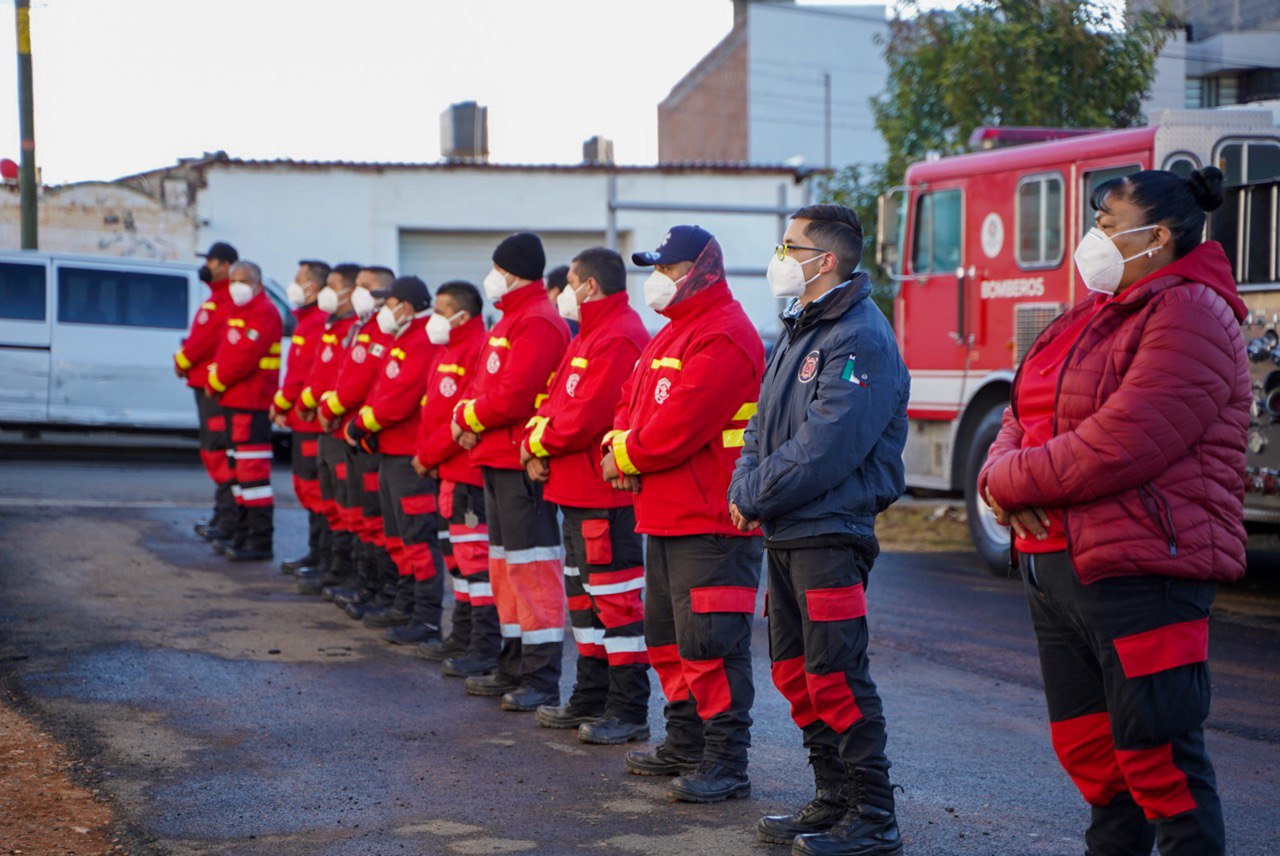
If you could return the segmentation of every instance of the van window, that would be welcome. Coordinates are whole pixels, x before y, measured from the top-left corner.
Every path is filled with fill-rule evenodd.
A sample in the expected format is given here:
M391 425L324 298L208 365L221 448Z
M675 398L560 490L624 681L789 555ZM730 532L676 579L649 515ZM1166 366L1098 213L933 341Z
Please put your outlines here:
M1019 184L1017 196L1018 252L1018 266L1025 268L1056 267L1062 260L1064 207L1063 182L1059 174L1028 177Z
M1200 169L1199 161L1191 153L1176 153L1167 158L1163 168L1184 179L1188 179L1192 173Z
M16 320L44 321L46 317L46 268L42 265L18 264L20 263L0 263L0 318Z
M1111 167L1090 171L1083 174L1082 179L1082 193L1080 202L1081 214L1081 224L1080 235L1087 233L1095 224L1095 212L1090 204L1094 192L1098 186L1113 179L1129 175L1141 170L1140 166L1136 164L1122 166Z
M58 270L58 320L63 323L92 324L184 330L188 317L188 279L181 276L102 269L64 267Z
M922 195L918 201L913 256L913 273L953 272L961 265L961 194L959 189L933 192Z
M1216 160L1219 168L1223 171L1226 185L1232 185L1268 181L1280 177L1280 143L1268 140L1238 140L1224 143L1219 148Z

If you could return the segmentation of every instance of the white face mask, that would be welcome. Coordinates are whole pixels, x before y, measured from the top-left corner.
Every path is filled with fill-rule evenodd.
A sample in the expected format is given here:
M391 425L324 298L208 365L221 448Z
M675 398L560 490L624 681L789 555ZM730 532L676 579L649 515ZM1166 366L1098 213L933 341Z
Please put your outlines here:
M290 304L296 307L300 307L307 303L305 287L301 284L296 282L291 282L286 289L286 296Z
M320 290L317 299L317 304L319 309L326 314L335 314L338 310L340 299L338 292L329 286L326 286Z
M789 254L780 259L775 254L769 263L766 273L766 278L773 294L779 298L794 298L802 296L806 287L822 274L818 273L808 279L804 279L803 266L824 257L820 255L801 263Z
M643 291L646 304L656 311L661 312L667 308L675 297L680 282L687 278L687 274L679 280L674 281L660 271L654 270L644 283Z
M248 303L254 296L254 287L250 284L239 282L232 282L229 287L229 294L235 305L242 306Z
M378 309L377 299L373 297L372 292L366 288L356 287L353 291L351 298L352 308L360 319L365 320L369 318Z
M452 327L452 321L464 313L460 311L447 318L439 314L433 314L428 320L426 326L427 337L432 344L439 345L444 345L448 344Z
M1125 264L1141 256L1153 256L1163 245L1147 249L1125 259L1112 240L1120 235L1154 229L1152 225L1118 232L1109 236L1097 227L1091 229L1081 240L1074 253L1074 262L1087 288L1092 291L1105 294L1114 294L1122 279Z
M564 318L575 321L580 320L580 305L576 291L571 286L566 285L561 291L557 298L557 307L560 315Z
M496 269L491 269L483 281L483 286L490 301L495 302L505 295L509 289L508 283L504 275Z
M407 322L402 323L399 319L395 310L385 305L378 310L376 318L378 326L381 331L385 335L397 335L407 326Z

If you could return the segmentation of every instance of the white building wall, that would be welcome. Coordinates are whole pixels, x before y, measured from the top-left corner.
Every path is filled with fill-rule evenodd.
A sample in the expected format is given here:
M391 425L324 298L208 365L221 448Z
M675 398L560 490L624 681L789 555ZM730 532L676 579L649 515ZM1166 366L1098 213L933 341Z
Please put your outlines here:
M202 222L197 241L202 247L215 240L230 240L244 257L261 263L267 276L284 283L292 279L298 258L310 257L396 267L400 254L401 231L543 231L607 233L609 175L604 171L512 170L477 168L360 169L340 166L312 167L301 165L256 166L232 164L211 167L196 202ZM757 326L768 335L778 330L777 303L769 293L762 274L786 223L773 214L695 214L676 212L618 211L619 250L629 259L630 252L657 247L671 224L697 223L718 236L730 271L750 269L752 275L730 274L730 284ZM722 172L665 173L653 172L616 172L619 200L652 203L799 207L805 200L805 187L796 185L789 174ZM628 279L632 300L653 330L664 321L642 304L641 287L648 270L635 270ZM454 275L479 283L489 268L487 256ZM548 266L570 261L552 258Z
M816 6L754 3L748 7L748 97L749 159L755 163L782 163L799 156L807 166L825 166L823 72L831 74L831 161L836 167L859 162L882 162L886 155L885 145L875 126L868 100L884 91L888 75L881 44L876 40L889 32L885 5Z
M1155 73L1151 90L1142 101L1142 110L1150 122L1159 111L1168 109L1179 110L1186 108L1186 84L1188 76L1188 47L1185 30L1173 30L1155 61Z

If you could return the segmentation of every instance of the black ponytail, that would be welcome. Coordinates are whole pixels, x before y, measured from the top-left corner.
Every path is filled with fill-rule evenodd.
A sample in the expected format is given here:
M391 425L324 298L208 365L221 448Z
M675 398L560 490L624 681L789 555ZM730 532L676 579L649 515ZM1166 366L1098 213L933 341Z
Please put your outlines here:
M1102 183L1093 193L1091 205L1094 210L1107 211L1106 202L1113 195L1126 199L1145 212L1145 222L1166 225L1173 237L1175 257L1180 259L1202 242L1206 213L1220 207L1224 200L1224 176L1220 169L1210 166L1192 173L1188 180L1164 170L1146 170Z

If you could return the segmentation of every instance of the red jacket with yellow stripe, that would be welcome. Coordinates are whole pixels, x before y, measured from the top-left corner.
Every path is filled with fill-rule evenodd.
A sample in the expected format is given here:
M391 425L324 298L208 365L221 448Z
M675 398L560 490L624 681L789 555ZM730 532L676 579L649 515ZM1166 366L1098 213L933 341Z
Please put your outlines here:
M261 291L243 306L233 306L227 318L225 332L207 372L207 388L218 394L219 403L224 407L247 410L268 410L279 381L281 345L283 326L280 313L265 292Z
M343 316L328 316L321 334L317 352L308 373L305 384L297 399L297 405L309 410L317 410L322 396L336 384L344 355L357 330L358 319L353 313Z
M614 414L624 385L650 337L638 314L630 307L626 291L580 305L581 323L579 336L572 340L557 370L548 397L528 425L524 446L536 457L550 458L550 475L543 494L548 501L577 508L615 508L633 504L631 492L615 490L603 480L600 464L601 440L613 425Z
M333 422L333 435L341 437L347 425L366 402L375 382L381 373L392 346L392 337L382 333L371 317L349 333L349 346L343 355L336 379L331 387L322 393L317 415Z
M278 412L288 414L288 426L294 431L316 433L319 429L316 420L304 421L299 415L299 411L309 408L294 408L306 384L319 350L327 316L313 303L294 310L297 321L291 341L285 375L280 388L276 391L273 402Z
M210 283L210 294L195 314L188 335L174 356L175 365L186 372L186 382L189 387L202 390L206 387L208 366L213 359L225 331L225 321L234 305L229 296L229 278Z
M743 535L729 519L726 493L742 445L745 426L755 411L763 372L764 352L760 337L723 279L668 308L664 313L671 321L649 343L624 388L615 416L614 430L605 436L604 451L613 451L620 472L640 477L641 489L634 499L638 532L661 536L708 534L731 536Z
M428 373L415 453L420 463L428 469L438 469L440 479L479 487L483 483L480 468L471 461L470 454L455 442L452 435L452 415L455 407L467 394L476 376L481 350L487 345L487 334L482 317L475 317L451 331L448 344L440 349Z
M569 341L568 328L548 299L542 281L538 280L509 292L495 305L503 311L503 317L494 327L481 354L476 378L468 397L455 408L453 419L461 428L479 434L479 443L471 452L471 460L478 466L520 470L519 451L526 424L535 413Z
M426 318L416 318L397 336L392 339L382 372L377 377L365 403L354 419L356 426L378 436L377 451L384 454L405 456L414 455L422 408L421 403L431 369L441 348L428 341L425 332Z

